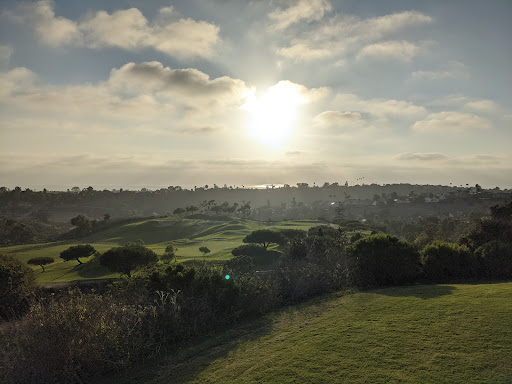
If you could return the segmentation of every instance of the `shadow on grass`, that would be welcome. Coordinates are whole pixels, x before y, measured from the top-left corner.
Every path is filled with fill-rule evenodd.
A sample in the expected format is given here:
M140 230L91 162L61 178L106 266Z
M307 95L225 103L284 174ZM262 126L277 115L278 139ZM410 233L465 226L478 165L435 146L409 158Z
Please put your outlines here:
M177 352L164 354L161 358L143 362L121 375L107 377L97 384L138 384L142 383L151 384L185 384L198 381L202 372L217 360L227 357L230 353L246 343L260 339L273 331L280 318L292 319L296 316L316 317L332 309L332 300L341 297L341 292L312 299L294 306L289 306L278 309L268 314L252 320L248 319L237 325L205 335L202 339L195 339L186 344L181 346Z
M243 343L255 340L271 332L272 328L272 320L267 316L253 321L248 321L230 329L215 332L182 346L178 352L166 354L162 357L136 366L123 374L104 378L99 384L137 384L142 383L161 384L165 383L184 384L197 380L201 372L218 359L225 357Z
M99 264L98 259L94 258L82 264L77 265L73 267L72 271L77 273L80 277L85 278L97 278L112 274L107 268Z
M415 297L426 300L436 298L447 295L451 294L456 288L452 286L446 285L421 285L417 286L409 286L393 287L376 290L373 292L375 293L388 296L399 297Z

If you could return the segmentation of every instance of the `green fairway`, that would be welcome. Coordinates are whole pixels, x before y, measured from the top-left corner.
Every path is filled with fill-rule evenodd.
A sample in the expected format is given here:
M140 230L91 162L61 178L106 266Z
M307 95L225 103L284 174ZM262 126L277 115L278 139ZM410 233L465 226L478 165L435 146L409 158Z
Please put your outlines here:
M512 283L476 285L438 285L388 288L347 295L335 294L298 306L288 308L259 320L209 338L204 342L159 362L158 367L139 371L125 382L145 382L153 384L176 383L280 383L512 383Z
M155 251L158 255L162 255L166 246L172 244L175 249L178 262L193 260L215 262L223 261L232 257L231 250L241 244L244 237L252 231L263 228L280 229L301 229L306 230L321 223L313 220L274 222L258 222L250 220L234 219L230 221L215 221L196 219L185 219L173 217L158 219L153 219L116 226L94 234L86 238L74 241L24 245L0 248L0 253L11 254L25 262L34 257L46 256L55 258L55 263L46 266L44 274L39 266L31 266L37 273L37 281L42 282L62 282L87 279L99 279L116 277L120 274L113 274L99 264L93 257L82 259L83 265L79 265L76 261L65 262L59 258L59 253L72 245L81 244L91 244L98 252L103 252L113 247L125 244L130 241L143 240L147 247ZM212 251L204 258L198 248L203 246L207 247Z

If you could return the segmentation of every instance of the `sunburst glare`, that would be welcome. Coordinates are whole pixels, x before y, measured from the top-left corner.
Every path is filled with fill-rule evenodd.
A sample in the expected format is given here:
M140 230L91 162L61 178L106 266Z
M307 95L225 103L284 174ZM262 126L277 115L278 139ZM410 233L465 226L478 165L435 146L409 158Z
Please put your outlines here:
M248 132L251 137L269 147L275 148L279 147L292 136L298 106L306 102L305 98L301 95L298 86L288 81L280 81L279 83L271 87L261 96L257 97L254 93L248 97L248 101L244 104L243 108L248 111Z

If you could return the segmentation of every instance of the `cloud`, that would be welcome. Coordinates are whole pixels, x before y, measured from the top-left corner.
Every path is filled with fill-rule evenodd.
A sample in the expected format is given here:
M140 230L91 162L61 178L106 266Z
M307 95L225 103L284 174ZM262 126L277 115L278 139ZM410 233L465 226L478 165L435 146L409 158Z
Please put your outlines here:
M344 55L356 54L362 48L367 46L366 50L362 52L362 56L378 53L400 58L409 57L420 52L428 43L415 44L410 42L396 41L377 43L382 39L397 33L409 27L415 27L430 23L434 20L429 16L415 11L405 11L378 17L363 19L353 16L337 15L324 19L320 25L314 25L309 28L304 28L304 33L284 35L290 39L288 44L277 49L278 55L297 60L309 60L322 59Z
M190 101L194 103L199 100L208 100L217 104L239 104L249 89L242 80L232 78L225 76L210 80L209 75L193 68L181 69L172 69L168 67L164 67L162 63L154 61L141 63L128 63L117 69L112 69L107 85L118 91L133 94L144 92L176 98L183 101Z
M311 48L308 44L304 43L298 43L289 47L281 48L277 50L277 54L283 57L294 59L300 61L306 61L327 58L331 57L333 54L332 50L325 48Z
M381 119L403 118L410 119L424 117L427 113L426 109L422 106L418 106L411 102L402 100L376 98L372 99L362 99L358 96L354 94L337 94L333 102L333 104L342 108L365 113Z
M222 130L222 127L218 126L204 126L200 127L188 127L181 130L181 133L187 135L210 135L218 132Z
M150 48L181 59L195 57L210 57L213 53L213 47L220 41L219 34L220 29L216 25L203 21L196 21L190 18L180 18L172 7L161 8L155 19L151 22L136 8L115 11L111 14L101 11L86 15L77 22L63 17L56 17L54 10L56 4L51 0L41 0L33 3L21 2L14 10L6 12L11 18L34 29L39 39L44 43L53 47L72 46L84 46L94 49L109 47L114 47L127 50L136 50L144 48Z
M423 161L430 161L443 160L448 158L444 155L439 153L412 153L409 152L405 153L399 154L394 157L394 159L402 161L416 161L414 160Z
M328 0L300 0L295 2L291 2L287 8L279 8L268 14L268 17L272 22L270 29L279 31L287 28L291 25L303 20L308 21L317 21L323 18L326 13L332 11L332 6Z
M421 44L422 45L412 43L407 41L387 41L385 42L368 45L362 48L355 58L359 60L366 58L372 58L382 60L393 59L403 61L409 61L424 50L425 43Z
M474 101L466 103L465 107L475 111L480 112L488 113L497 111L499 109L499 105L498 104L491 100L476 100L478 101Z
M0 87L1 103L5 111L0 121L5 126L16 126L37 131L60 132L76 134L86 132L117 132L130 130L142 133L158 134L169 132L193 134L210 133L229 122L232 126L238 123L237 116L244 114L239 108L244 102L248 89L243 81L227 77L212 79L206 74L196 69L177 70L166 67L157 62L135 64L129 63L117 69L113 69L108 80L93 84L75 85L54 85L42 83L35 74L26 68L17 68L0 75Z
M326 128L333 127L353 127L361 124L362 122L361 114L357 112L353 112L347 111L348 112L330 111L325 111L314 117L313 121L315 125Z
M62 17L56 17L54 11L55 4L53 0L42 0L40 1L31 3L27 2L23 2L19 3L14 11L6 11L7 15L20 23L25 24L33 28L40 40L46 44L55 47L78 43L82 40L82 34L79 29L77 23L69 19Z
M467 67L463 63L456 61L450 61L445 67L437 71L416 71L411 74L411 78L414 80L429 81L459 78L468 78L469 74Z
M477 130L488 129L491 127L491 123L487 120L476 115L451 111L447 111L428 115L426 119L416 122L412 127L415 131L428 133L429 132L443 132L447 133L452 132L463 132L471 130Z

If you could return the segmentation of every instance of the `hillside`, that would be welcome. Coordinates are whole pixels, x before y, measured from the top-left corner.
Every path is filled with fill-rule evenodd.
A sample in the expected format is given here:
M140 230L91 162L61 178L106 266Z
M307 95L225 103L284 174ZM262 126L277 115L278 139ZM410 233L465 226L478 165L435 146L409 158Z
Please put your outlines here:
M119 225L97 233L83 239L63 242L44 243L5 247L0 247L0 253L11 254L24 261L34 257L45 256L54 258L55 262L46 267L46 272L41 272L41 268L37 266L33 267L37 272L37 281L42 282L62 282L86 279L100 279L116 277L120 275L110 273L107 269L98 264L94 257L83 259L84 265L78 265L76 261L65 262L59 258L59 254L70 246L78 244L90 244L99 252L140 239L151 249L159 255L163 254L166 246L172 244L176 250L177 262L192 260L221 261L232 257L231 250L241 244L244 237L252 231L264 228L278 229L285 228L302 229L306 230L320 222L311 220L276 222L260 222L249 220L235 219L227 221L219 221L196 219L183 219L175 217L145 220L137 222ZM212 251L205 259L198 250L201 245L207 247Z
M211 337L201 344L164 359L156 366L136 369L130 377L116 378L109 382L144 382L154 384L171 383L327 383L512 383L512 283L474 285L437 285L388 288L353 294L335 294L295 307L288 308L259 320Z

